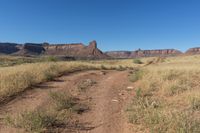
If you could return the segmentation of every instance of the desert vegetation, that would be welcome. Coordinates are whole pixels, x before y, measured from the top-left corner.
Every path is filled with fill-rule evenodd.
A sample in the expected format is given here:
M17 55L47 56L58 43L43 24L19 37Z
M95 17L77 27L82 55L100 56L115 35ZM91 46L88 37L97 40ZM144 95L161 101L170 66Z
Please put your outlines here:
M142 64L143 62L139 59L135 59L132 61L136 64Z
M153 132L188 133L195 133L200 131L199 125L200 123L200 94L199 90L200 82L200 71L199 67L200 59L199 55L191 56L169 57L163 58L159 57L143 58L138 59L114 60L80 61L57 61L50 57L48 61L29 63L25 62L12 66L0 67L0 97L2 101L12 96L27 90L37 84L52 80L62 75L79 71L90 70L101 70L105 71L113 70L118 73L127 72L127 80L133 84L135 93L131 96L132 101L126 108L127 117L135 132ZM80 103L76 98L81 94L85 95L89 89L99 85L95 80L86 76L87 78L77 81L75 88L71 88L77 91L76 97L69 92L57 91L52 91L48 92L48 98L50 103L47 107L38 109L21 112L13 117L9 115L5 117L5 123L13 127L24 129L29 132L36 132L55 131L55 128L60 125L67 124L74 114L80 114L86 110L91 109L88 105ZM118 100L114 99L111 100L118 102ZM108 75L103 73L102 76Z
M63 92L49 92L49 94L50 104L46 107L36 108L38 109L26 111L21 112L14 116L10 115L7 115L4 120L4 121L7 125L12 127L24 129L25 131L32 132L42 133L45 132L56 132L56 129L60 127L62 125L66 125L64 124L68 123L71 118L72 113L78 113L77 110L73 110L74 106L78 104L78 102L74 100L75 98L71 95L69 93ZM76 106L77 108L80 106Z
M56 127L56 125L60 125L63 124L64 120L66 116L65 115L59 116L58 112L52 112L37 110L33 110L35 111L28 111L20 113L18 116L13 118L13 117L8 115L5 119L5 123L9 126L25 129L25 131L31 132L35 132L40 133L44 132L48 130L52 130L53 127Z
M45 60L44 62L28 63L26 62L19 65L12 66L6 67L0 67L0 97L1 101L7 98L25 90L30 87L39 83L40 83L51 80L56 77L59 76L63 75L65 73L69 73L77 71L90 70L94 69L115 70L119 70L132 69L132 68L137 66L137 64L129 63L132 61L130 60L126 60L118 61L120 60L112 61L113 60L103 61L61 61L55 62L51 60L47 62ZM16 57L13 59L10 57L6 57L4 60L18 60L19 56L18 58ZM50 59L53 57L49 57Z
M137 126L136 131L166 132L175 133L195 133L200 132L200 128L199 126L200 122L199 107L199 101L200 97L199 88L200 84L199 82L200 78L199 76L200 70L198 66L199 60L198 61L199 56L189 56L187 57L175 57L167 58L166 62L161 61L156 64L154 64L144 67L137 71L135 71L131 77L135 83L136 88L135 93L135 97L130 105L127 110L129 115L130 122Z
M28 63L33 63L42 62L46 62L57 61L58 59L56 57L52 56L34 57L27 57L19 56L15 56L1 55L0 58L0 67L5 67L18 65Z

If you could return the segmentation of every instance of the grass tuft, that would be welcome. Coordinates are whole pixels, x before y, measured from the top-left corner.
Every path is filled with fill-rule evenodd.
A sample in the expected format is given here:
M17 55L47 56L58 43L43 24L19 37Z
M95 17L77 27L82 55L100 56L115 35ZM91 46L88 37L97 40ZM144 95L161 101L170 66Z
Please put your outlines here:
M134 58L133 63L138 64L143 64L143 62L139 59L135 59Z
M13 126L17 128L22 128L29 132L33 132L40 133L44 132L62 123L64 116L62 119L58 118L57 114L55 113L48 113L44 111L41 111L38 110L34 111L27 111L20 114L19 115L19 116L15 118L11 118L11 116L7 116L5 119L5 122L9 125Z
M81 81L80 82L78 85L78 90L83 91L84 91L88 88L94 85L95 83L96 85L96 81L95 81L91 79L85 79Z
M129 79L131 82L135 82L142 78L143 74L143 71L141 70L136 70L131 74L129 75Z
M72 108L76 103L74 99L71 95L61 92L50 92L49 95L55 105L56 109L59 110L68 109L72 109Z

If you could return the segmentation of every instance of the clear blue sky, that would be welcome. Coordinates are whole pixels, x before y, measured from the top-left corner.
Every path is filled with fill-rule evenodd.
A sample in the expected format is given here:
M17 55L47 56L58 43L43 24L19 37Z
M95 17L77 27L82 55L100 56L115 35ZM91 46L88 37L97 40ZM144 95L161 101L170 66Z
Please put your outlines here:
M111 50L132 50L140 48L145 49L175 48L184 51L188 48L193 47L200 46L200 0L0 0L0 42L16 42L20 43L29 42L42 42L46 41L52 43L61 43L82 42L86 44L90 41L95 39L98 43L98 47L104 51Z

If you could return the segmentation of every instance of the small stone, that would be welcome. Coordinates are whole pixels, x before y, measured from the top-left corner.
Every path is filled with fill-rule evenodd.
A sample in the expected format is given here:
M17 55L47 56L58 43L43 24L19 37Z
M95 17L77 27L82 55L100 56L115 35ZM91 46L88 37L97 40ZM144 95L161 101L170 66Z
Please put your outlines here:
M124 95L124 93L119 93L119 95Z
M102 71L101 70L100 75L106 75L106 72Z
M113 98L112 102L118 102L118 100L114 99Z
M131 90L135 88L131 86L130 86L129 86L126 88Z

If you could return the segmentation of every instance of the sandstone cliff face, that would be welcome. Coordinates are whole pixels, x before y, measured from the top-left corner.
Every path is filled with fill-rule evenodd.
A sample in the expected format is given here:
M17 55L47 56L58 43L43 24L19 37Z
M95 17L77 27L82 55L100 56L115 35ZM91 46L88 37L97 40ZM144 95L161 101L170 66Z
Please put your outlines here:
M78 59L93 59L114 58L132 58L143 57L164 56L174 56L182 54L183 53L179 51L174 49L170 49L152 50L139 50L141 49L134 51L112 51L104 53L100 50L97 47L97 42L95 41L91 41L88 46L85 46L85 45L81 43L67 44L53 44L43 43L39 44L29 43L24 44L8 43L0 43L0 54L4 54L23 55L59 55L67 57L72 57ZM200 54L200 48L196 47L198 48L192 48L187 51L186 54Z
M102 51L97 48L97 43L96 41L92 41L88 46L85 46L85 45L81 43L67 44L53 44L51 45L47 43L38 44L30 43L20 44L4 43L0 43L0 54L4 54L23 55L42 55L40 54L49 55L59 55L78 58L83 58L88 59L86 58L95 59L101 58L99 59L107 58L109 57L102 52Z
M20 50L19 46L17 45L19 44L11 43L0 43L0 53L3 54L11 54L16 52Z
M26 43L23 48L28 51L34 53L42 54L45 50L42 45L43 44L36 44L30 43Z
M186 51L185 54L190 54L191 55L196 54L200 54L200 47L194 47L196 48L191 48Z
M105 53L113 58L130 58L145 57L163 56L174 56L182 54L182 52L174 49L162 49L160 50L141 50L131 51L133 52L129 51L115 51L107 52Z
M172 49L162 49L158 50L137 50L132 52L130 56L131 57L147 57L162 56L174 56L182 54L182 52L178 50Z
M74 55L74 54L79 52L81 49L85 47L83 44L79 43L75 44L56 44L48 45L44 46L46 56L47 55Z
M79 58L105 58L109 57L102 52L102 51L97 48L97 44L96 41L92 41L88 46L85 46L85 45L81 43L71 44L60 44L48 45L44 45L45 53L47 55L62 55L74 57Z
M20 45L22 46L18 48L21 49L17 52L13 54L18 55L23 55L21 56L26 55L39 55L43 53L44 53L45 49L43 48L42 44L27 43L23 44L25 45Z
M21 55L32 54L30 55L35 54L33 55L38 54L42 54L40 53L44 52L45 49L43 48L41 44L25 43L27 44L21 45L23 44L9 43L0 43L0 53L3 54L8 54Z
M111 52L106 52L104 53L113 58L130 58L130 56L132 52L130 51L109 51Z
M91 58L95 57L98 58L108 58L108 56L102 52L102 51L97 48L97 42L95 41L91 41L93 42L90 42L88 46L84 47L80 53L80 55Z

